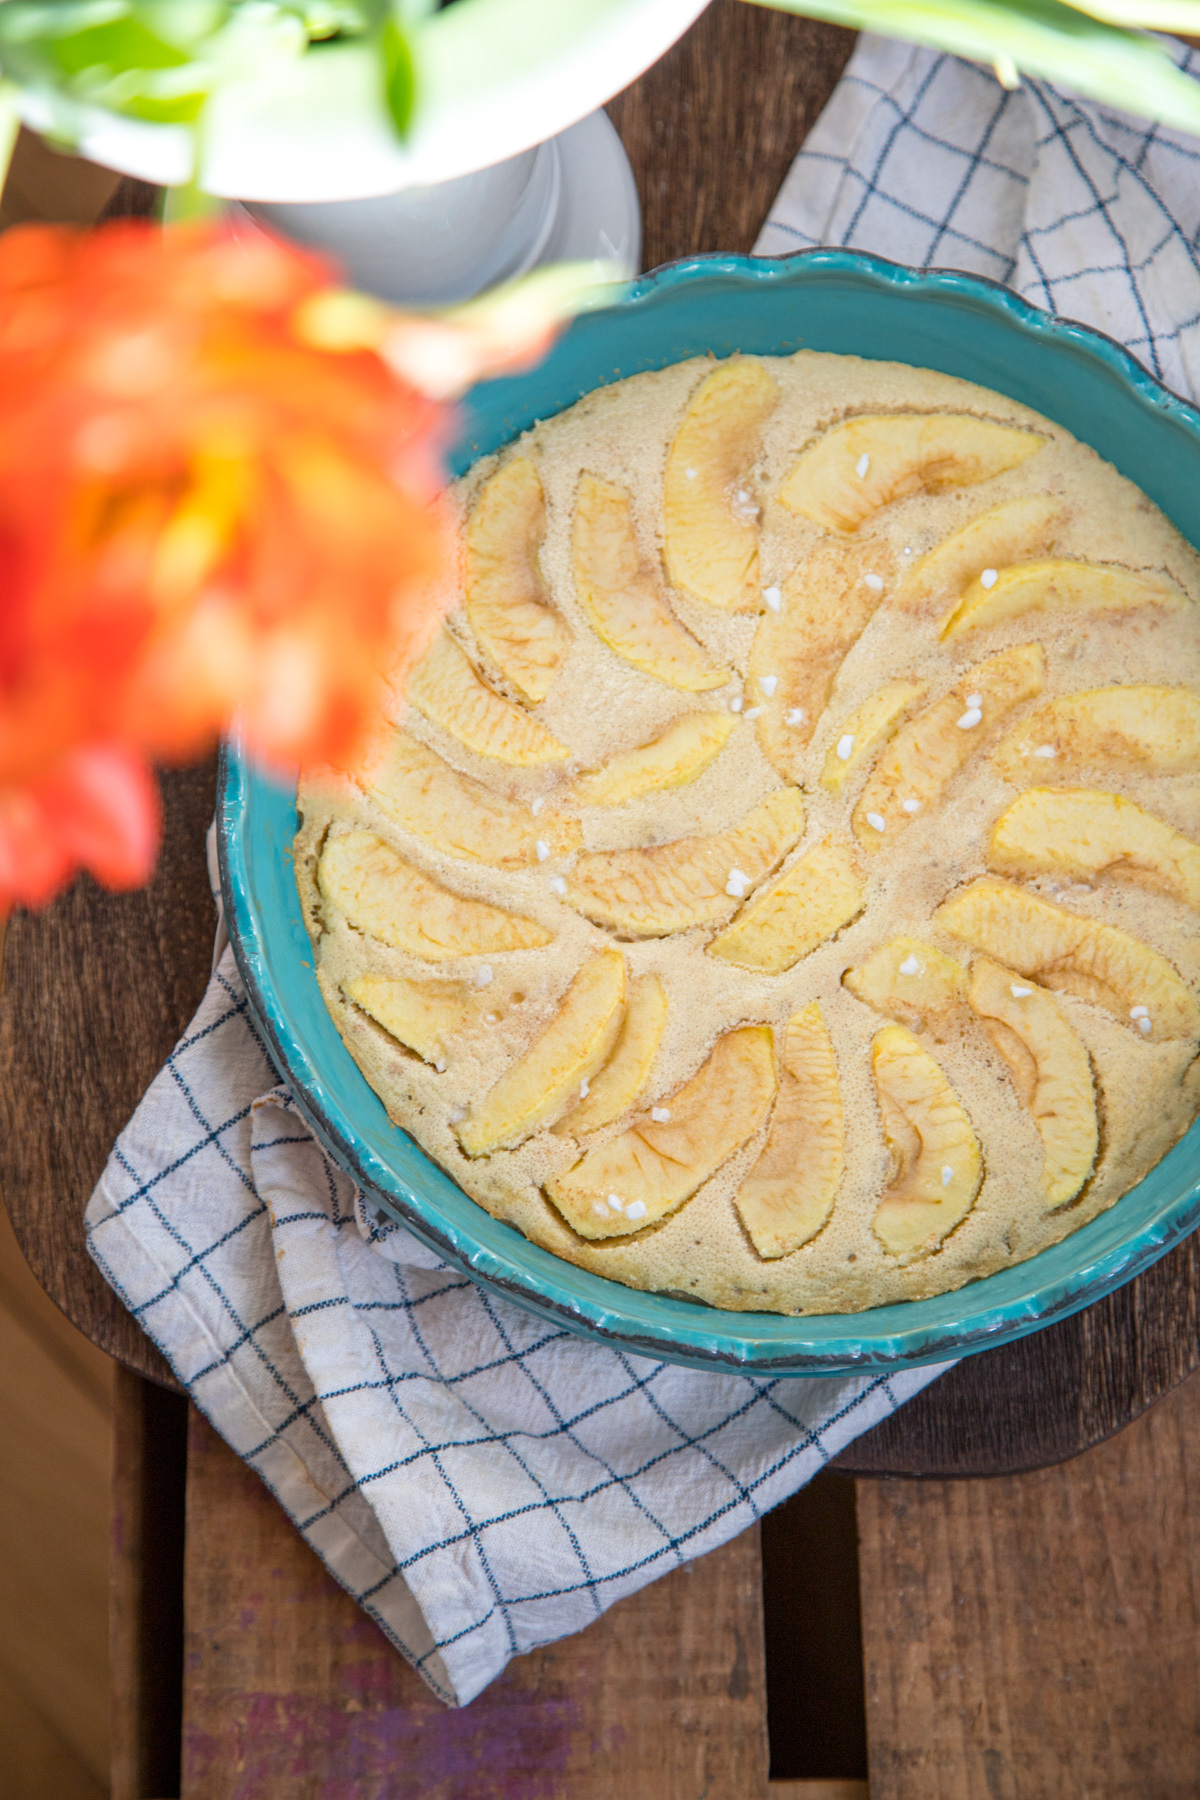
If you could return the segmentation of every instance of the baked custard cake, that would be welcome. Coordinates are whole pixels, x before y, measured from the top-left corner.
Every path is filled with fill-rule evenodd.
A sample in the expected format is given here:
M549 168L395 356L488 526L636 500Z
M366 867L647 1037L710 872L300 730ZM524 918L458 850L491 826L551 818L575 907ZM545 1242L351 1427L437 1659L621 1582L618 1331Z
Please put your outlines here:
M614 1280L739 1310L837 1312L937 1294L1031 1256L1112 1205L1182 1135L1200 1105L1200 654L1198 557L1136 487L1062 429L994 392L910 366L808 353L688 362L602 388L476 467L461 481L461 600L395 709L383 754L357 777L306 781L294 860L323 996L352 1055L397 1122L479 1203L552 1252Z

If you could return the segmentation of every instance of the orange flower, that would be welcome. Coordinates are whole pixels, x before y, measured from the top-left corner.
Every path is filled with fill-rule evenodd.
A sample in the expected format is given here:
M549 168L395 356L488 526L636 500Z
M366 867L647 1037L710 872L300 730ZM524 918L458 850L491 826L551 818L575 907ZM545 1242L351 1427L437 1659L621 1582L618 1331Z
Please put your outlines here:
M447 600L448 533L437 495L448 411L401 380L370 347L320 348L296 324L331 279L321 261L258 235L242 239L214 226L158 228L129 222L85 234L28 226L0 237L0 904L42 901L80 866L114 886L141 882L152 864L158 819L149 762L197 754L238 709L252 749L274 762L346 759L362 741L385 668L402 672L428 642Z

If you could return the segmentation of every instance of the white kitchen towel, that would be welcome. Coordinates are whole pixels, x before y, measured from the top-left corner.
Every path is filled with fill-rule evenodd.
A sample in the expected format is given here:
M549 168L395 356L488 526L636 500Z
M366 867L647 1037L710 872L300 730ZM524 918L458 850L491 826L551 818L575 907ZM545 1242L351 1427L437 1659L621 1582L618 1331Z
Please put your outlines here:
M1200 383L1200 140L1030 81L1008 91L986 69L937 52L864 33L833 95L791 168L754 249L773 256L818 245L863 249L913 266L957 268L1004 283L1038 307L1099 329L1122 343L1172 390L1196 399ZM1200 76L1200 53L1168 41L1184 71Z
M250 1018L230 948L223 948L200 1010L119 1140L86 1211L90 1250L97 1263L212 1423L268 1484L318 1554L445 1700L465 1704L515 1655L582 1628L615 1600L733 1537L807 1480L845 1445L941 1372L940 1367L877 1377L791 1381L696 1373L581 1340L490 1295L448 1267L403 1229L369 1214L351 1181L327 1160L282 1087Z
M403 1229L379 1223L307 1133L251 1024L231 953L224 949L199 1013L121 1137L87 1210L89 1242L96 1261L219 1431L265 1480L326 1564L446 1701L467 1703L517 1654L583 1627L616 1599L729 1539L810 1478L833 1454L941 1372L937 1368L879 1377L790 1382L695 1373L581 1341L487 1294L440 1262ZM1104 326L1177 387L1196 360L1196 152L1184 141L1065 99L1038 83L1012 94L969 64L866 37L787 181L758 247L774 253L820 241L853 244L914 264L947 263L1015 282L1036 302Z

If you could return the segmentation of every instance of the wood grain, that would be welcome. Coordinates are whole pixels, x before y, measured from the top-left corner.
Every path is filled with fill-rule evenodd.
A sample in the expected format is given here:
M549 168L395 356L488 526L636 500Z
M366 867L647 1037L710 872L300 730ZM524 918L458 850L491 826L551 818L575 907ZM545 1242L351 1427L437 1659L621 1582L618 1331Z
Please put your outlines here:
M1110 1442L1070 1462L1038 1472L981 1482L860 1482L858 1492L871 1800L1186 1800L1200 1790L1200 1378L1193 1377Z
M855 42L854 32L733 0L715 0L688 33L651 69L606 108L621 136L634 168L643 210L643 259L645 268L697 252L749 252L793 158L836 84Z
M974 1476L1034 1469L1065 1459L1106 1440L1200 1367L1200 1240L1193 1236L1128 1285L1077 1315L1008 1346L964 1360L872 1432L855 1441L836 1460L836 1467L862 1474Z
M215 761L163 776L164 842L156 875L147 889L131 894L107 894L85 877L41 914L16 913L8 926L0 1014L0 1186L25 1255L46 1292L93 1341L129 1366L163 1382L172 1380L165 1364L104 1281L85 1250L81 1214L117 1135L198 1005L208 978L215 918L205 863L205 835L215 802Z
M701 1800L765 1800L767 1769L758 1536L754 1531L619 1603L586 1631L518 1659L468 1709L446 1709L318 1562L263 1485L194 1410L189 1443L183 1800L410 1800Z
M17 224L52 222L91 226L111 204L122 178L113 171L56 150L24 126L20 129L0 198L0 231Z
M869 1800L869 1782L853 1779L815 1779L770 1782L768 1788L768 1800Z

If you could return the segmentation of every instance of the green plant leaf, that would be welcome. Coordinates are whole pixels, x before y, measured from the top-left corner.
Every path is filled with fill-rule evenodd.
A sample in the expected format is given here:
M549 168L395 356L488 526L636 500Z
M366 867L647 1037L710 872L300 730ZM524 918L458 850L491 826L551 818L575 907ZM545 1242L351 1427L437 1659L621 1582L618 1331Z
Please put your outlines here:
M3 190L20 127L19 100L19 89L15 84L0 80L0 191Z
M163 225L183 223L214 217L226 204L224 200L206 193L193 182L166 188L163 198L161 214Z
M68 75L75 75L89 68L100 66L116 70L147 70L179 67L188 60L187 54L159 38L135 17L128 17L90 26L70 35L58 35L45 40L46 48L57 65Z
M1127 111L1194 133L1200 133L1200 85L1177 68L1165 47L1153 39L1121 28L1057 0L750 0L755 3L927 45L997 67L1002 79L1018 70Z
M1200 0L1070 0L1070 4L1093 17L1120 26L1142 30L1170 32L1193 36L1200 35Z
M129 17L131 13L130 0L61 0L57 4L52 0L5 0L0 9L0 38L16 45L73 36L84 30Z
M416 88L414 63L408 40L394 18L389 16L383 23L380 35L380 42L384 68L385 98L388 111L398 136L403 140L407 135L414 107Z

